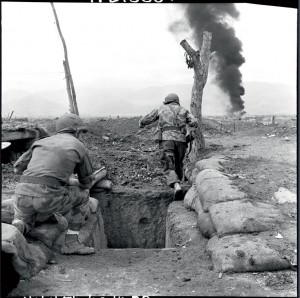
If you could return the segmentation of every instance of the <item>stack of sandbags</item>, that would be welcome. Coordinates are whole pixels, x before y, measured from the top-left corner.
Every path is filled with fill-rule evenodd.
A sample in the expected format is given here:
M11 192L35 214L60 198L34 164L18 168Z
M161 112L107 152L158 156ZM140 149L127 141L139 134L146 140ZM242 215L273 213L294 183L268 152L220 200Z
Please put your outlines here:
M1 222L2 222L6 223L11 224L13 219L14 219L14 199L12 198L8 198L10 199L2 200L1 211Z
M20 233L18 229L10 224L3 223L1 224L2 232L2 251L12 256L11 260L15 270L21 277L25 279L30 278L39 272L45 266L48 261L53 255L52 251L48 249L44 246L37 243L28 243L24 236Z
M275 270L285 269L290 267L290 263L286 257L282 254L283 250L282 247L289 244L281 242L277 245L273 244L279 241L275 237L278 233L273 233L284 220L283 216L274 205L254 201L247 198L247 194L241 191L237 188L223 171L221 163L227 159L223 156L219 156L206 159L197 162L190 178L192 186L186 194L184 200L184 204L186 208L194 210L197 214L198 218L198 226L203 236L210 239L207 245L207 250L211 256L215 271L224 272L228 271L237 272Z
M193 184L186 194L184 200L184 205L188 208L194 210L198 215L198 226L203 236L207 238L210 238L216 234L216 230L211 218L209 207L217 203L227 201L243 198L245 197L245 193L239 191L236 187L231 184L231 180L224 174L219 171L223 169L219 162L225 161L225 157L221 156L208 159L204 159L196 163L191 176L190 180Z
M194 183L190 189L189 189L184 198L184 206L188 209L194 210L197 214L197 221L199 229L202 234L205 238L211 238L216 232L216 230L212 222L210 217L209 212L204 212L202 206L199 196L196 189L196 185Z

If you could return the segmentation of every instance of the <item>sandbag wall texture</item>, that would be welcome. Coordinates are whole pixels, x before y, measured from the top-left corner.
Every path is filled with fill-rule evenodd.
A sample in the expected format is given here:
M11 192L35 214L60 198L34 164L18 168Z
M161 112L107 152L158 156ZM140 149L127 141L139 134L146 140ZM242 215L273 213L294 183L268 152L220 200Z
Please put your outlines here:
M161 248L165 247L167 209L169 205L173 200L173 191L155 190L150 191L141 189L121 188L115 187L109 192L104 192L92 194L100 203L100 207L104 222L104 227L107 238L107 244L108 248Z
M224 156L219 156L201 160L197 162L190 178L192 186L186 194L184 200L184 206L188 209L194 210L198 216L198 227L203 236L209 239L206 249L211 256L215 271L222 272L230 271L235 272L277 270L290 268L291 264L283 254L285 243L278 245L278 240L275 237L280 225L284 220L283 215L273 205L257 202L248 198L246 194L233 185L228 175L222 172L221 162L226 160ZM277 240L277 244L274 244L274 239Z

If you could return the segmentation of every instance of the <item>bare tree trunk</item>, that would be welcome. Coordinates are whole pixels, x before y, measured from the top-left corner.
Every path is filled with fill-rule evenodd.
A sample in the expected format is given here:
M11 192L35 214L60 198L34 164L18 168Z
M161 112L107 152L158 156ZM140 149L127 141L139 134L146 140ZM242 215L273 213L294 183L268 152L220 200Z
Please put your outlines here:
M67 91L69 99L70 105L70 109L71 113L73 113L79 115L79 112L77 107L76 96L75 90L72 77L71 74L70 69L66 44L63 36L61 31L58 19L55 8L52 2L51 4L54 14L58 31L63 45L65 57L65 61L63 61L64 68L66 77Z
M192 89L190 109L192 114L197 118L198 122L198 132L195 137L194 143L191 152L197 159L200 155L200 150L205 147L205 140L203 135L202 122L202 100L203 90L207 80L209 63L210 59L212 55L210 51L212 35L210 32L204 31L202 44L200 52L195 50L190 46L186 40L182 40L180 44L184 49L188 55L191 60L190 61L189 67L194 69L194 81Z

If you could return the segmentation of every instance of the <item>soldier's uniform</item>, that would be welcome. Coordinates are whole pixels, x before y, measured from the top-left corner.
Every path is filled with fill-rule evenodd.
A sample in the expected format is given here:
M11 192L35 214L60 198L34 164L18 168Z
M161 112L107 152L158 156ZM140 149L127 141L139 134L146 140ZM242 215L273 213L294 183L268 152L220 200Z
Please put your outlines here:
M180 106L178 95L171 93L165 99L164 104L147 115L140 120L140 127L150 124L158 120L158 132L161 132L161 137L159 142L162 149L162 153L161 160L164 168L164 172L169 186L173 188L175 184L180 182L183 177L183 161L187 147L186 140L186 125L193 127L197 127L197 120L188 110Z
M56 216L70 212L68 227L69 231L74 231L73 235L66 235L66 244L70 244L74 248L66 249L65 253L77 253L84 254L93 253L94 249L78 243L77 235L80 228L84 223L89 209L89 190L76 186L69 186L69 178L73 173L77 174L79 182L83 185L91 183L94 178L93 169L86 146L76 137L76 132L83 129L83 122L77 115L71 114L66 114L57 121L57 133L53 136L44 138L34 142L30 149L22 155L14 165L15 169L23 174L15 190L15 216L12 224L16 226L22 232L26 233L34 226L35 221L43 222Z

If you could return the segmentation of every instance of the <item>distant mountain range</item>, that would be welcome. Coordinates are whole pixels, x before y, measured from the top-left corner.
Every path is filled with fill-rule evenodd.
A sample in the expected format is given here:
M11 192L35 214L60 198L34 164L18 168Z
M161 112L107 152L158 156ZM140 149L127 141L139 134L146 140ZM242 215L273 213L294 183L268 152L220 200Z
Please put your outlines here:
M112 89L82 88L83 87L76 88L77 102L79 111L81 116L140 116L148 113L163 102L164 97L169 93L173 92L179 94L181 105L189 109L191 96L192 84L174 85L159 87L151 87L139 90L135 90L116 88ZM57 90L32 93L26 90L14 90L10 89L2 93L2 116L5 116L14 111L13 117L54 117L59 116L68 111L68 99L66 90ZM249 114L259 115L262 114L296 114L296 105L297 99L296 90L287 85L261 82L244 82L245 94L242 98L245 103L245 111ZM228 105L228 100L223 92L217 86L210 84L206 84L203 95L202 112L203 116L222 115L226 115L226 108Z

